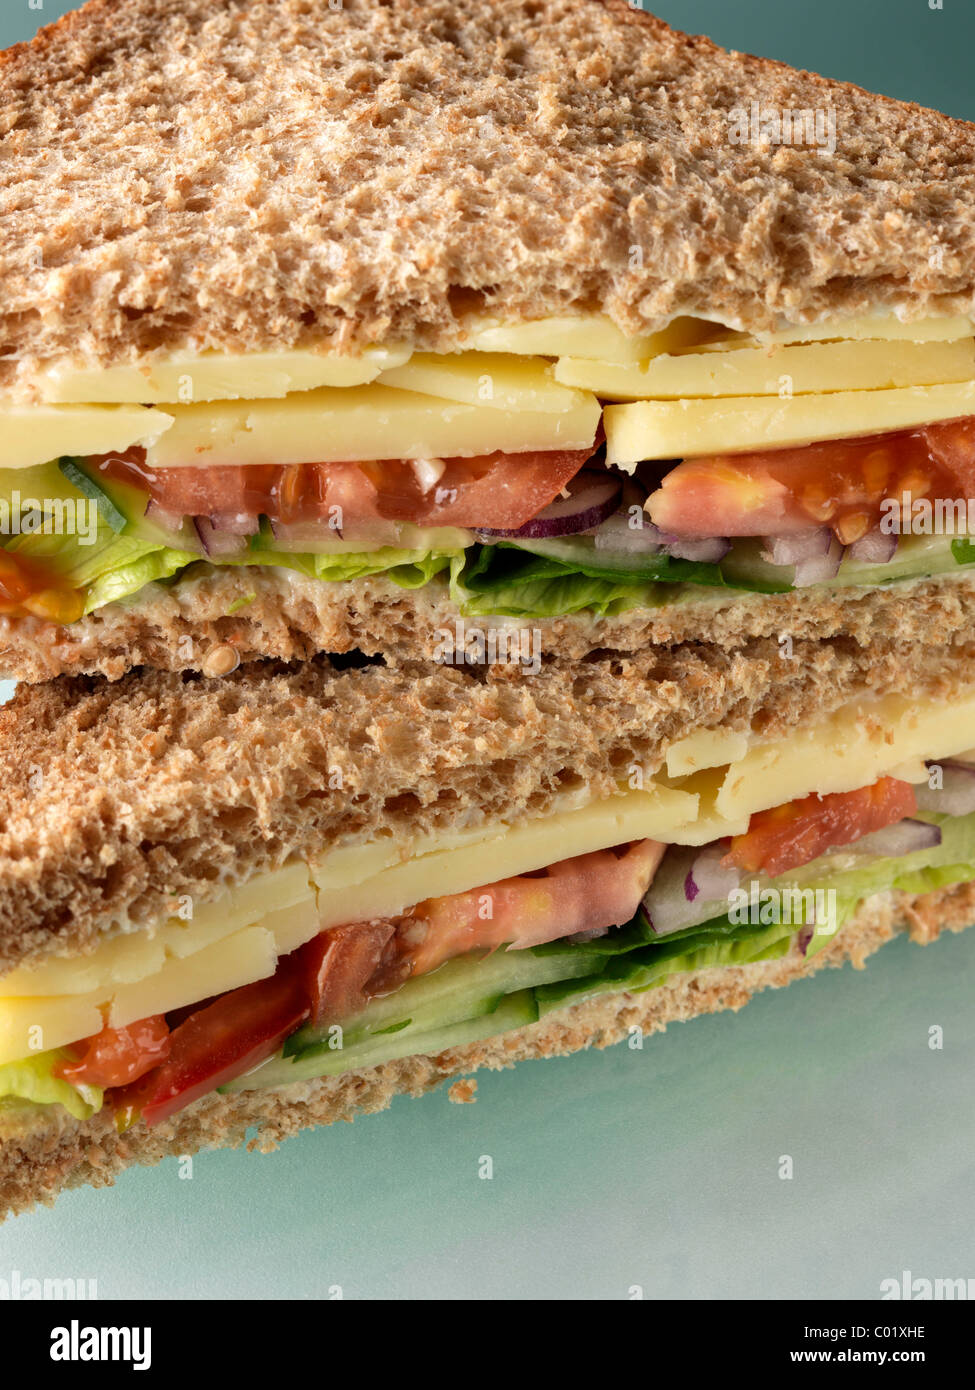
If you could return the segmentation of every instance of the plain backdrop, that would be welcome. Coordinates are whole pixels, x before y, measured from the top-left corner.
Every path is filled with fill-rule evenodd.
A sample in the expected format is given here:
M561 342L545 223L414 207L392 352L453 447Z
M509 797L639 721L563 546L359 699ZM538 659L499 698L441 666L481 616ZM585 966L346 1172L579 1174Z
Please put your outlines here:
M389 1114L304 1135L268 1158L225 1152L126 1174L113 1191L70 1193L54 1208L0 1228L0 1276L96 1279L99 1296L456 1299L733 1297L804 1299L879 1295L882 1279L975 1277L968 1231L975 1132L971 1086L974 1040L975 931L921 951L902 939L873 959L865 975L846 969L758 999L745 1010L675 1026L637 1051L625 1047L480 1077L477 1104L454 1107L442 1092L421 1101L397 1100ZM659 0L655 10L679 28L966 117L975 114L971 75L975 12L969 0L829 0L789 5L773 0ZM72 6L47 0L39 11L23 0L2 0L0 46L24 39Z

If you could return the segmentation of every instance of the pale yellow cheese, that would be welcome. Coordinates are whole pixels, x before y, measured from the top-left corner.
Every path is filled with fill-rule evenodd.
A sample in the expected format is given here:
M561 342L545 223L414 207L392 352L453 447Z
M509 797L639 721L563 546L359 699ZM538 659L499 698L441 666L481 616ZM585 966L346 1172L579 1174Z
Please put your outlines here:
M383 372L378 384L458 402L489 407L499 410L561 412L575 408L579 401L578 392L558 383L555 378L553 366L543 358L496 353L470 352L448 356L418 353L405 365Z
M135 444L154 443L173 425L172 417L163 412L136 405L62 405L24 406L0 405L0 468L29 468L66 455L82 456L123 452Z
M756 333L756 338L764 342L791 343L846 339L926 342L945 341L972 335L973 321L969 316L930 317L912 322L903 322L892 314L871 314L843 320L828 320L813 324L791 327L769 333Z
M383 371L409 360L410 347L394 346L367 349L359 356L346 356L324 351L290 350L237 354L183 352L141 364L99 368L78 367L69 360L52 364L38 373L32 382L44 402L99 403L185 404L218 400L281 398L291 392L325 387L346 388L371 382Z
M123 1027L142 1018L172 1010L193 1002L266 978L274 973L278 957L277 944L272 933L261 926L254 926L232 934L191 956L167 962L162 970L142 981L123 986L114 995L108 1020L111 1027Z
M664 329L654 334L632 337L625 335L608 316L597 314L572 314L513 324L487 317L470 320L465 326L468 332L467 347L477 351L557 357L577 355L618 363L643 361L659 353L672 352L681 347L707 340L725 331L720 325L690 317L678 317Z
M719 814L737 818L817 792L823 794L856 790L912 760L948 757L970 743L975 726L975 698L957 699L951 702L921 701L893 695L842 709L823 721L798 727L782 738L758 743L728 769L714 803Z
M555 378L567 386L587 389L608 400L706 398L796 395L899 388L968 381L975 377L975 337L931 343L855 341L665 355L637 365L609 364L570 358L561 359L555 366Z
M429 897L449 895L549 865L560 860L641 838L668 839L674 827L695 820L698 798L686 792L653 785L648 790L627 792L562 814L503 829L500 834L486 834L479 843L429 853L388 866L354 887L326 889L322 871L312 864L312 877L320 884L319 905L322 929L345 922L395 915Z
M698 730L668 747L665 761L668 774L672 777L678 777L737 761L747 753L750 738L744 732L725 729Z
M604 412L609 462L630 470L641 460L692 457L720 453L748 452L812 442L865 435L975 414L975 380L959 384L889 390L840 392L828 395L776 399L758 397L635 403L608 406Z
M162 969L167 960L190 956L230 933L266 920L271 913L294 913L296 922L315 909L316 894L304 862L270 872L195 908L190 900L174 900L172 916L157 925L153 933L127 933L102 942L94 952L84 957L50 959L35 967L25 966L0 977L0 998L76 994L138 981ZM313 926L303 940L316 933Z
M0 1005L0 1065L68 1044L100 1032L104 1025L100 1006L108 1002L104 992L99 998L92 995L17 999L4 999Z
M594 442L601 406L593 395L575 391L573 407L559 411L515 411L441 400L434 397L377 385L345 389L302 392L280 401L230 402L172 407L173 427L146 453L149 467L288 464L393 458L427 458L481 455L495 450L516 451L586 448Z

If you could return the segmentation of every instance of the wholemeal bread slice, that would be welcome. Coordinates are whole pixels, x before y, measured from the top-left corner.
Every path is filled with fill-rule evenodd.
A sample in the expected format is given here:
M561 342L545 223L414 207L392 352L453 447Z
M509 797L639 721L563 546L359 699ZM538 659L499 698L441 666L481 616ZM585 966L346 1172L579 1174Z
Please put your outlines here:
M934 659L928 644L862 650L853 641L795 643L787 659L776 640L756 640L731 653L696 643L551 665L534 677L502 664L473 668L369 665L342 670L322 658L295 667L255 664L221 680L155 672L129 675L117 684L82 678L23 688L0 713L0 975L25 962L84 953L108 935L151 928L183 894L199 905L296 857L391 836L398 841L544 817L573 791L606 798L626 786L634 766L650 778L661 768L668 748L698 729L737 730L771 740L859 699L892 694L946 700L975 695L975 645L963 636Z
M636 653L649 645L674 646L696 641L732 651L759 637L819 642L843 636L864 648L895 643L941 649L963 639L975 618L975 577L969 571L884 585L805 589L770 595L687 587L658 606L637 606L607 617L585 612L553 618L462 617L444 582L436 578L421 589L406 589L381 576L346 582L322 582L283 568L217 567L200 563L175 585L151 584L130 600L108 605L70 626L53 626L36 619L0 619L0 670L28 683L39 683L64 675L100 675L114 681L136 667L211 673L213 666L271 658L290 662L309 659L320 652L382 656L389 662L436 662L458 645L457 634L527 630L539 663L580 660L599 652Z
M971 310L975 288L975 126L684 35L620 0L263 0L96 0L0 58L2 385L12 391L40 363L63 357L106 365L183 347L237 351L330 341L343 346L403 339L440 350L464 345L464 317L474 305L515 321L577 308L603 309L628 333L653 329L680 313L698 314L749 328L891 308L910 316ZM735 112L755 101L771 109L833 111L837 138L835 153L728 139Z
M385 1109L396 1094L421 1095L449 1079L483 1068L502 1069L524 1059L560 1056L593 1046L603 1048L641 1031L646 1035L663 1030L670 1023L729 1008L737 1010L761 989L783 986L826 967L851 962L860 969L868 956L904 929L920 944L935 940L942 930L962 931L975 914L975 883L918 896L889 893L868 898L825 950L808 962L796 946L782 959L674 975L647 993L602 995L550 1014L537 1023L482 1042L274 1090L256 1090L207 1097L151 1130L140 1123L120 1135L111 1114L104 1111L81 1123L56 1106L0 1109L0 1219L42 1203L50 1205L61 1191L85 1184L107 1186L130 1164L155 1164L168 1156L191 1154L207 1148L249 1145L267 1151L302 1129Z

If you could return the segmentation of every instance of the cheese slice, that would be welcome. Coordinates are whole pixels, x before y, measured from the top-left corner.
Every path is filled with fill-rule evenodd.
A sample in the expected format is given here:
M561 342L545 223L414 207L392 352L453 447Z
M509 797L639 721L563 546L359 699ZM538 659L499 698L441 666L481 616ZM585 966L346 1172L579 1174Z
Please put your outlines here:
M168 1012L182 1006L271 976L276 968L278 956L277 943L273 934L262 925L239 931L188 957L168 962L161 971L141 981L123 986L114 993L107 1022L113 1027L122 1027L151 1015Z
M345 922L397 914L430 897L450 895L543 867L555 862L636 839L668 839L675 827L695 820L698 807L696 795L652 784L646 791L632 791L598 801L560 815L546 817L485 836L477 843L430 852L386 867L353 888L328 887L328 858L323 870L312 864L312 876L321 889L319 900L322 928Z
M464 403L489 407L499 410L561 412L573 409L578 403L578 392L556 382L553 366L542 358L496 353L470 352L448 356L417 354L407 364L385 372L379 379L379 384Z
M509 452L586 448L593 444L600 417L599 401L589 393L573 392L573 405L559 411L510 410L448 401L386 386L371 385L343 390L324 389L299 393L280 401L229 402L172 407L173 427L146 451L149 467L287 464L357 460L475 456L502 449Z
M879 433L975 414L975 380L957 384L889 390L839 392L832 394L781 399L757 397L638 403L608 406L604 413L609 461L630 472L642 460L696 457L720 453L748 452Z
M939 759L961 751L975 728L975 697L944 702L893 695L842 709L818 723L798 727L782 738L759 743L728 768L714 801L714 808L720 815L737 818L817 792L823 794L852 791L916 759Z
M859 316L844 320L829 320L807 325L791 326L768 333L756 333L755 337L762 342L785 344L818 341L835 341L841 339L926 342L946 341L971 336L974 322L969 316L935 316L910 322L903 321L891 313Z
M65 455L79 456L122 452L137 444L153 444L171 427L173 420L170 415L138 405L58 405L26 406L0 405L0 468L20 469L33 467Z
M514 324L487 316L470 320L464 325L468 332L467 347L476 351L556 357L578 355L618 363L641 362L662 352L673 352L682 347L705 341L729 331L712 322L687 316L676 318L665 328L653 334L631 337L624 334L608 316L600 314L568 314Z
M564 357L554 366L556 379L568 386L588 389L607 400L705 398L795 395L835 392L889 389L967 381L975 378L975 337L932 343L856 341L664 355L642 364L615 365Z
M48 365L31 381L44 402L97 403L185 404L217 400L279 398L292 392L324 387L344 388L368 383L388 368L397 367L409 359L411 348L394 345L382 348L368 348L359 356L340 355L329 351L288 350L238 354L184 352L138 364L101 368L78 367L69 360Z
M672 744L667 751L665 761L667 772L671 777L678 777L738 761L748 752L749 736L744 732L725 729L699 730Z

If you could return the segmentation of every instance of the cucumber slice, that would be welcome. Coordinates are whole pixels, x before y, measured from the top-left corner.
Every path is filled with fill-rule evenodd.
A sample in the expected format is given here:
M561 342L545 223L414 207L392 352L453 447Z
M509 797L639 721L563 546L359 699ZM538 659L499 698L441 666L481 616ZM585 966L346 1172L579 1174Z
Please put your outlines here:
M416 978L388 996L374 1000L363 1013L342 1023L346 1050L385 1034L395 1027L426 1031L492 1012L502 997L536 985L598 973L602 963L599 957L575 945L543 956L528 950L513 952L501 950L487 958L464 957L453 960L427 975ZM329 1052L328 1035L307 1027L294 1034L285 1045L285 1055L292 1056Z
M374 1037L357 1045L285 1058L279 1054L252 1072L220 1088L221 1093L283 1086L324 1076L333 1076L409 1056L429 1055L529 1025L538 1019L538 1011L533 992L527 989L504 997L493 1011L437 1028L404 1027L393 1034Z
M87 498L95 502L102 518L117 535L123 534L130 525L129 518L120 510L106 490L87 473L77 460L63 457L59 462L60 469L65 478Z

